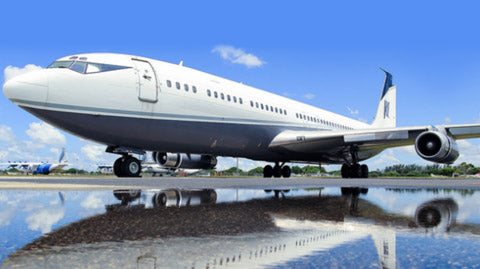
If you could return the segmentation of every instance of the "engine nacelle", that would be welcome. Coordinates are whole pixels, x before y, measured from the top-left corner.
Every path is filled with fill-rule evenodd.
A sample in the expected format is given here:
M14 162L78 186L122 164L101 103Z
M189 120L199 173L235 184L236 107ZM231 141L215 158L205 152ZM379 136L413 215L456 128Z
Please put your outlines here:
M172 168L195 169L212 169L217 165L217 160L215 156L208 155L192 154L179 153L157 152L153 152L152 156L154 161L160 165L167 168Z
M418 155L424 159L433 162L450 164L454 162L459 156L458 148L455 140L451 137L441 132L437 131L425 131L419 135L416 139L415 144L415 149Z

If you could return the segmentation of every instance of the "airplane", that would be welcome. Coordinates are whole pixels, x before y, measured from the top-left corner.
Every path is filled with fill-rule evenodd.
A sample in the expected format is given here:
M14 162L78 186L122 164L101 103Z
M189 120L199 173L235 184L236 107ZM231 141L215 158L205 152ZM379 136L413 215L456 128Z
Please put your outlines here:
M114 173L120 177L138 177L141 170L141 162L131 154L144 155L147 151L152 153L153 160L162 166L189 169L213 169L217 162L216 156L239 157L274 163L263 168L264 177L290 177L292 171L286 163L342 164L341 173L343 178L368 178L368 166L360 163L380 153L387 148L414 145L417 153L423 159L438 163L453 163L459 155L456 139L480 138L480 124L396 127L396 87L391 74L384 70L385 78L374 121L369 124L262 90L187 67L182 62L174 64L138 56L107 53L92 53L62 57L44 69L17 76L5 82L3 89L4 95L21 108L54 126L81 137L106 145L106 152L122 155L114 163Z
M61 154L60 154L58 163L51 164L43 162L13 162L3 163L0 165L8 165L8 169L14 168L27 174L42 174L47 175L53 172L55 172L69 165L67 159L66 160L65 148L63 148Z

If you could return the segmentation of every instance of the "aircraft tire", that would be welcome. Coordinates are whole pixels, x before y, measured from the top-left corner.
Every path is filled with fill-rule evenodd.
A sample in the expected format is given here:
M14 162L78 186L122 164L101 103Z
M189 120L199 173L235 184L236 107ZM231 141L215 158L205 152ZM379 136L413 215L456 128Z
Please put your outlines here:
M351 171L350 177L353 178L360 178L362 177L361 170L361 166L357 163L355 164L354 164L350 167Z
M136 158L131 156L127 156L129 157L126 157L122 164L123 175L127 177L139 177L140 175L141 169L141 165L140 161Z
M124 176L122 170L123 161L123 157L119 157L114 163L113 168L114 174L118 177L122 177Z
M360 166L360 169L361 173L360 171L361 176L359 177L364 178L368 178L368 176L369 170L367 165L364 164Z
M273 169L271 165L266 165L263 170L263 177L266 178L271 178L273 175Z
M341 168L341 174L342 178L349 178L351 173L350 170L351 170L349 165L347 164L343 164Z
M279 165L275 165L273 168L273 176L276 178L280 178L282 175L282 169Z
M281 172L282 176L285 178L289 178L291 175L291 170L289 166L287 165L286 165L282 167Z

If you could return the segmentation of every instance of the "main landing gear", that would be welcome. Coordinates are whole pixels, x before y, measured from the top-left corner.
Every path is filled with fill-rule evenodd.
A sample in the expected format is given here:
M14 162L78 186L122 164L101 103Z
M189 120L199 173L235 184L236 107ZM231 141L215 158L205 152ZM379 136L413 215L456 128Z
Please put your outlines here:
M351 165L349 164L343 164L341 168L341 172L342 178L368 178L368 174L369 170L367 165L363 164L364 165L357 164L359 163L355 163Z
M274 166L273 168L271 165L266 165L263 170L263 177L266 178L271 178L272 176L276 178L284 177L285 178L289 178L291 175L291 170L289 166L284 164L280 165L279 164L277 161Z
M139 160L136 158L132 156L128 155L124 155L115 161L113 166L114 174L119 177L140 177L141 168L141 164Z

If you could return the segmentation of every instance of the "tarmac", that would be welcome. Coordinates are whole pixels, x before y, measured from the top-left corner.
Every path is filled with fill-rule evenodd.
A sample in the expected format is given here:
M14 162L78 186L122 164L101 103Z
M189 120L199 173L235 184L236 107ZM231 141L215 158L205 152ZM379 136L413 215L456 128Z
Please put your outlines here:
M427 178L384 178L352 179L307 177L277 178L243 177L214 178L206 177L152 177L130 178L102 177L72 177L42 176L26 176L22 177L14 176L5 176L0 178L0 190L103 190L126 189L168 189L172 188L187 189L269 189L274 190L297 189L329 187L396 188L443 188L466 189L480 189L480 179L468 179L446 178L437 179Z

